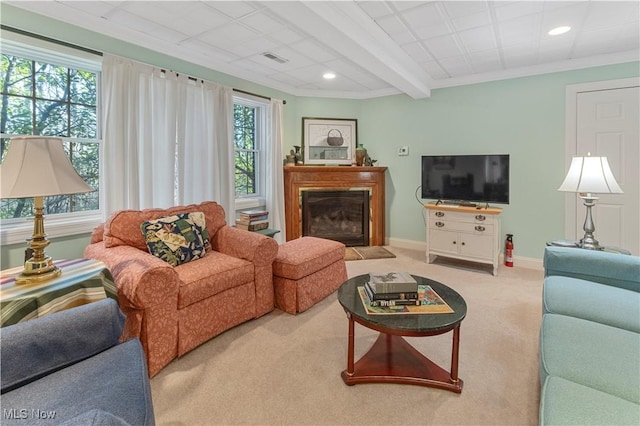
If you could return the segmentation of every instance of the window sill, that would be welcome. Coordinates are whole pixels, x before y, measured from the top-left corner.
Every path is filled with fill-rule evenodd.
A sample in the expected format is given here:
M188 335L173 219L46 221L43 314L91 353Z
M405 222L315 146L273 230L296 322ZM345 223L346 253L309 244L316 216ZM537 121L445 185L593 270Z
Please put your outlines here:
M261 207L266 205L266 200L262 197L252 197L248 198L236 198L235 203L235 209L236 211L255 208Z
M65 215L62 217L49 217L45 216L44 222L45 232L48 239L75 235L79 234L90 233L102 222L102 217L100 213L92 214ZM3 221L0 233L0 244L5 245L23 243L33 235L33 216L22 220Z

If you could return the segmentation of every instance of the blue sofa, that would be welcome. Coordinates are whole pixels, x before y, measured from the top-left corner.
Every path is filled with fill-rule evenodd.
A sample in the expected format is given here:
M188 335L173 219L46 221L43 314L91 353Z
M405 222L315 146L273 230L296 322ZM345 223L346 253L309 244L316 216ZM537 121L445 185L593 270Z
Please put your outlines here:
M3 328L0 333L2 424L36 425L151 425L155 424L148 374L144 354L139 340L133 339L119 343L124 323L124 316L113 299L105 299L99 302L89 304Z
M543 316L540 333L540 364L541 396L539 421L541 425L640 425L640 257L573 248L546 247L544 258L545 275L543 287Z

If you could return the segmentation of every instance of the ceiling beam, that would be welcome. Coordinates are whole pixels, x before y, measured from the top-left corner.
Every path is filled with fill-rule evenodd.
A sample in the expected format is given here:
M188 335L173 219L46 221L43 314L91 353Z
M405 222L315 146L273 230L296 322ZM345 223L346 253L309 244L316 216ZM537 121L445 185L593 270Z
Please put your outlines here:
M431 78L404 50L400 49L380 27L353 2L313 2L263 2L265 6L280 17L316 39L329 46L364 69L415 99L430 97Z

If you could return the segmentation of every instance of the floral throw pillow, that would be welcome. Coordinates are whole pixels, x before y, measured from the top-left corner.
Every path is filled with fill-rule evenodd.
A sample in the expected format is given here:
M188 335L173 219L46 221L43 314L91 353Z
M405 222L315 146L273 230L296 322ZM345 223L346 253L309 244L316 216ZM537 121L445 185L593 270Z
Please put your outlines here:
M202 258L205 254L205 246L209 240L204 221L204 213L181 213L174 215L148 221L141 223L141 229L150 253L172 265L176 266L197 259Z

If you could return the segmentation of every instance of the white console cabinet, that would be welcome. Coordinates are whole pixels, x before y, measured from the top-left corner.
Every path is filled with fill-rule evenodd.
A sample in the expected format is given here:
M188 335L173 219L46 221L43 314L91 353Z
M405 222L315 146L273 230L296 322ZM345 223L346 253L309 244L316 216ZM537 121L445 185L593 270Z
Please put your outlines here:
M442 256L493 265L493 275L497 275L501 240L500 225L500 215L503 209L495 208L481 208L445 205L426 204L427 213L427 242L426 257L427 263L431 263L436 256Z

